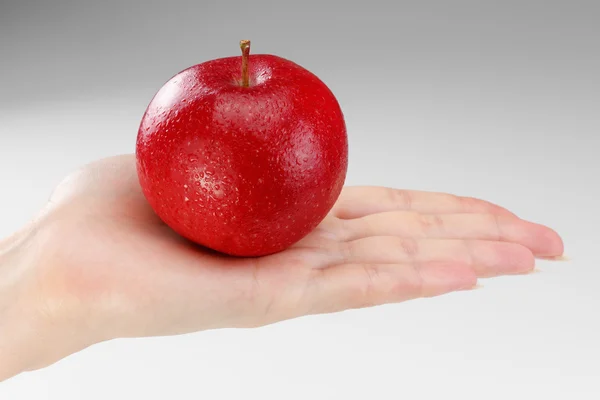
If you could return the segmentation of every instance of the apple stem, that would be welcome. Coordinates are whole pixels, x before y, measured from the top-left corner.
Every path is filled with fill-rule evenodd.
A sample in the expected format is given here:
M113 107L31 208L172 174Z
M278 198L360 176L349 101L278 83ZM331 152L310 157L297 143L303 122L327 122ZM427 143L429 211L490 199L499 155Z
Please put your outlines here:
M248 67L250 48L250 40L240 40L240 46L242 53L242 87L249 87L249 78Z

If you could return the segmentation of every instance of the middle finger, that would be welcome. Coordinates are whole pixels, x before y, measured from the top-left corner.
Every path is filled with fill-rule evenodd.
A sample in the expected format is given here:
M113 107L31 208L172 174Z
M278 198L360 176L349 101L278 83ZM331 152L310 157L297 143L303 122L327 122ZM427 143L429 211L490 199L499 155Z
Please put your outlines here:
M557 256L563 253L563 244L558 234L548 227L516 218L489 214L456 214L426 215L408 211L396 211L369 215L361 218L350 220L339 220L338 237L345 242L372 236L394 236L414 238L489 240L516 243L527 247L537 256Z

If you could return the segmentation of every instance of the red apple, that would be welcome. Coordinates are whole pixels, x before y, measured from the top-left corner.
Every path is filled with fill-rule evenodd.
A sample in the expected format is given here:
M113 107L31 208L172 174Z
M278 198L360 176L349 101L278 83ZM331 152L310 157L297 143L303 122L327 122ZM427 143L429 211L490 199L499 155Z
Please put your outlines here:
M241 41L242 56L216 59L190 67L171 78L156 94L148 106L141 122L137 138L136 151L138 174L143 193L156 214L178 234L196 243L225 254L236 256L262 256L282 251L306 236L325 218L340 194L347 173L348 153L347 133L342 111L333 93L317 76L293 62L274 55L249 55L249 41Z

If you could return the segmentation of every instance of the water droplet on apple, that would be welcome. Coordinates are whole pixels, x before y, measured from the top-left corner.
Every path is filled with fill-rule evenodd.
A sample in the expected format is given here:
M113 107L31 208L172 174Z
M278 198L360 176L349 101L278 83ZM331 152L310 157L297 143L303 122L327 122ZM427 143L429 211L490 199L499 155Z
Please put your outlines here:
M191 155L188 158L189 162L196 162L197 160L197 158L195 156Z

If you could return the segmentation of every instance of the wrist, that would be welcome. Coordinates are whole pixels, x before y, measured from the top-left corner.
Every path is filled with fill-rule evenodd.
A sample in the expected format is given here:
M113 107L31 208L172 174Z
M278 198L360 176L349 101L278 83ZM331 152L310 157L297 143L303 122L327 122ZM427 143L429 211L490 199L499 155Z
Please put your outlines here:
M29 233L20 232L0 242L0 361L0 381L4 380L32 368L35 362L33 354L30 350L38 323L27 300L26 289L26 283L29 270L25 249L27 246Z
M0 243L0 382L23 372L35 370L51 365L61 359L90 345L89 336L84 335L85 319L81 318L79 308L61 293L59 280L55 279L54 271L59 247L56 242L59 238L52 234L41 220Z

